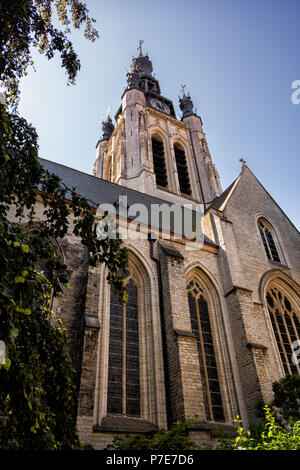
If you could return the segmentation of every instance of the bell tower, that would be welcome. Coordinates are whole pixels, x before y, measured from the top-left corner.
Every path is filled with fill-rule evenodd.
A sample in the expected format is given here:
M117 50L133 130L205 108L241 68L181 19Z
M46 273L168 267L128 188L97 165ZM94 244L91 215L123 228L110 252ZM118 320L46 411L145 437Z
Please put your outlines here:
M209 203L222 192L218 174L210 155L205 135L203 131L201 118L194 112L194 107L190 95L185 93L185 86L182 86L182 97L179 97L179 105L182 112L181 120L177 119L172 101L162 95L159 83L153 74L153 66L148 54L144 55L141 41L139 41L138 57L132 59L131 70L127 74L127 86L122 96L122 103L115 116L115 127L109 114L102 124L102 137L96 146L97 154L94 170L94 175L132 189L149 194L170 202L179 204L192 203Z

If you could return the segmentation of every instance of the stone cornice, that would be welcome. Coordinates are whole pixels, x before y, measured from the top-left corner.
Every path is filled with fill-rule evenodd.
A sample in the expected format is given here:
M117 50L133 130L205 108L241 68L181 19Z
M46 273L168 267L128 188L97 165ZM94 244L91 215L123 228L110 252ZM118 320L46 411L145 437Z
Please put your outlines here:
M196 335L193 332L184 330L175 329L173 330L176 335L179 336L194 338L196 339Z
M248 342L247 345L248 348L251 349L259 349L265 351L268 349L265 345L251 342Z
M102 420L101 425L94 425L93 432L112 432L119 433L117 432L134 433L150 433L155 432L158 430L156 425L147 421L142 419L124 416L112 416L106 415Z
M228 291L224 294L224 297L226 297L233 293L234 293L239 290L244 291L250 294L253 292L252 290L244 287L238 286L234 285L236 286L234 286Z
M151 108L146 106L145 108L150 116L153 115L170 122L178 127L186 129L188 128L188 124L185 123L180 121L170 116L155 110Z

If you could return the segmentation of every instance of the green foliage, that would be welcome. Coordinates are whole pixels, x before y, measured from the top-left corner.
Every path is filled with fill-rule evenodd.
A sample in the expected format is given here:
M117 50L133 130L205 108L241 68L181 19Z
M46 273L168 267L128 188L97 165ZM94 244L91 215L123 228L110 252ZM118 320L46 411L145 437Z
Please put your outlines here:
M195 420L185 420L187 421L174 423L169 430L163 430L147 435L131 435L123 438L115 437L113 443L107 447L107 450L135 450L166 451L175 451L192 450L196 448L195 443L188 437L188 430L194 421Z
M44 262L49 272L53 272L54 279L53 286L55 295L60 291L61 285L68 282L68 273L55 250L49 250L49 239L59 239L66 235L72 228L72 232L81 239L82 244L88 249L90 265L95 266L97 262L105 263L108 269L108 281L124 296L125 290L123 283L122 271L127 265L127 252L120 238L98 240L96 235L95 212L96 204L80 196L73 188L69 188L55 175L50 173L42 167L38 161L38 150L37 135L35 129L22 118L15 114L8 112L4 105L0 105L0 179L2 183L0 187L0 222L8 219L9 210L14 206L16 217L21 221L27 220L29 230L33 228L36 215L36 203L37 196L44 206L43 219L39 221L39 233L38 238L31 237L30 239L34 244L35 251L40 260ZM71 216L75 218L71 227L70 222ZM69 202L67 203L67 193Z
M66 332L61 327L61 323L50 310L52 295L52 285L45 277L39 268L34 250L34 243L31 245L29 235L24 234L18 224L12 224L6 221L0 224L0 257L4 260L6 272L1 269L0 316L0 337L5 339L7 363L0 364L0 414L2 418L0 426L0 449L40 450L53 449L75 449L80 447L74 421L76 401L76 392L74 382L74 373L66 346Z
M296 374L293 375L289 375L272 384L274 397L270 404L264 404L262 400L257 403L256 412L257 417L261 418L261 423L251 427L249 432L245 430L239 417L235 420L238 426L236 439L225 440L220 444L219 449L224 450L232 449L245 450L300 450L300 376Z
M265 423L259 436L255 438L253 438L250 431L246 432L242 426L242 422L238 417L236 421L239 425L237 432L237 436L234 443L233 448L237 450L300 450L300 421L291 421L283 427L276 420L269 407L266 404L265 409Z
M97 262L105 263L108 269L108 280L124 299L125 291L122 272L127 267L127 251L119 238L98 240L96 236L95 213L92 203L65 186L58 177L44 170L37 160L38 149L36 132L23 118L9 112L0 103L0 260L0 340L6 344L6 358L0 370L0 449L77 449L79 444L75 426L75 403L74 375L66 347L66 334L58 329L48 317L49 296L57 296L69 282L70 272L63 263L56 245L50 241L58 239L69 233L77 235L89 253L89 264L95 266ZM47 285L46 278L41 279L38 268L41 262L51 275L51 285ZM36 231L36 203L37 197L44 208L43 214ZM18 223L8 221L14 215ZM68 203L65 196L70 194ZM69 223L75 215L76 219Z
M221 442L218 448L220 450L257 450L261 451L268 450L300 450L300 420L286 422L284 426L279 424L275 416L268 405L265 405L264 410L264 423L253 432L245 430L239 416L233 421L237 423L237 436L233 439L225 440Z
M58 52L68 76L69 83L73 83L81 65L69 39L71 22L75 28L85 27L85 37L93 42L98 35L92 24L94 20L89 18L86 6L78 0L0 0L0 82L5 87L7 101L0 99L0 321L1 358L0 371L0 449L74 449L80 447L75 425L76 397L74 374L66 346L67 336L58 319L49 311L52 299L67 287L71 274L62 260L54 240L58 240L68 233L77 236L86 248L91 266L104 262L108 271L108 280L124 300L126 299L122 273L127 267L127 251L119 238L98 240L96 236L95 212L96 204L80 196L74 188L67 188L57 176L46 171L38 162L38 137L34 128L16 113L19 90L19 81L27 72L28 65L32 64L31 46L38 47L40 52L50 59ZM51 17L55 11L65 31L54 28ZM41 262L50 276L49 281L40 273ZM37 199L42 207L42 215L35 212Z
M93 42L99 36L93 25L95 20L89 17L89 13L85 4L78 0L1 0L0 5L0 79L3 83L7 91L7 96L10 102L17 100L19 93L19 81L22 76L26 75L28 66L33 64L31 47L37 47L40 53L51 59L56 53L60 54L62 67L66 70L69 84L73 84L80 67L80 61L69 38L71 32L70 25L77 29L83 26L85 38ZM56 29L52 23L55 13L63 29Z
M278 381L273 383L272 387L274 394L273 400L268 405L277 422L281 425L284 426L291 421L300 421L300 377L297 373L292 375L287 375ZM252 425L250 429L252 437L259 436L265 424L265 408L266 404L263 400L259 400L256 405L256 416L262 421L258 424Z
M297 373L292 375L288 375L277 382L274 382L272 386L274 394L274 398L270 405L275 413L276 412L277 417L282 423L290 419L300 420L300 377Z

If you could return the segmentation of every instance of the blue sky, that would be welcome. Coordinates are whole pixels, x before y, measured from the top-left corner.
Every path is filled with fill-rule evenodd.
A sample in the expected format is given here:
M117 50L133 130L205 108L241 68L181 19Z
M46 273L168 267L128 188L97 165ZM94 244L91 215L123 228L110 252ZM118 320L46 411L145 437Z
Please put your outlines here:
M130 67L132 55L137 55L138 39L144 39L143 48L152 61L155 75L160 82L162 94L173 101L179 119L178 95L182 84L186 84L198 113L202 118L211 154L219 172L223 190L239 175L241 165L239 159L243 157L249 167L299 230L300 214L298 208L299 192L300 106L292 103L292 82L300 79L299 29L300 0L151 0L111 0L107 1L85 0L91 15L96 18L100 38L93 44L84 39L82 32L73 32L71 38L80 57L82 66L75 86L66 86L67 79L58 58L50 61L34 53L36 72L31 70L21 83L20 114L35 126L40 138L40 156L91 174L95 157L95 146L101 135L101 121L110 106L113 116L119 107L121 96L126 86L126 72Z

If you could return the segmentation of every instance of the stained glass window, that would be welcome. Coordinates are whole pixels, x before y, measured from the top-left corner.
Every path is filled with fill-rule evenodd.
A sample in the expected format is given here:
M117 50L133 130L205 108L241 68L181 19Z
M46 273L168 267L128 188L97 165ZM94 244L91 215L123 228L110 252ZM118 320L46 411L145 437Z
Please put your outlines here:
M299 347L300 331L299 312L297 313L288 297L281 290L276 287L272 287L267 292L266 297L267 305L277 344L283 366L286 374L300 373L300 369L298 361L293 359L293 354Z
M197 339L197 344L203 393L207 420L224 421L224 416L221 393L220 389L217 366L215 357L213 339L212 335L208 305L204 292L200 286L196 281L191 281L187 288L192 330Z
M280 262L279 254L278 253L274 240L271 227L267 226L267 224L260 220L258 224L261 237L265 250L267 256L269 260Z
M127 304L122 304L119 299L118 295L111 290L110 307L110 327L109 350L108 377L108 388L107 413L139 417L140 415L140 385L139 362L139 345L138 310L138 290L136 284L128 272L126 289L129 297Z

